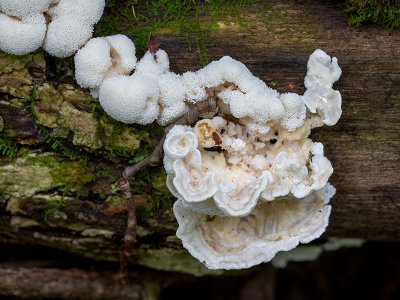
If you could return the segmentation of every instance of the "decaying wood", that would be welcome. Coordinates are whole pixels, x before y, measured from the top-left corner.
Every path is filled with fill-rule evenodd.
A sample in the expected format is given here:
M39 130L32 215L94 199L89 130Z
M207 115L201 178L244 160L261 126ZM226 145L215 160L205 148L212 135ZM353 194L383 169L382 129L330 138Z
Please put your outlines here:
M306 1L302 3L273 3L268 7L262 3L242 12L242 19L249 28L242 28L234 17L228 17L209 38L214 45L208 49L209 61L228 55L244 63L252 73L280 92L294 92L302 94L305 90L303 83L308 57L316 48L320 48L338 59L344 74L334 87L341 92L343 100L343 114L337 125L313 130L311 137L314 141L323 143L326 156L332 163L334 171L330 181L338 190L331 202L333 208L329 227L323 237L355 237L371 240L400 240L400 71L400 36L374 25L365 26L358 28L349 26L340 9L333 5ZM65 196L67 200L59 213L44 218L45 211L52 207L46 201L55 194L60 197L64 191L62 182L55 181L53 185L45 186L43 176L31 177L44 186L42 190L21 196L13 190L0 200L0 241L4 243L42 245L94 259L117 261L126 226L127 207L114 205L110 199L115 196L109 187L115 182L111 179L103 177L84 185L83 193ZM177 225L171 213L171 203L161 202L153 215L138 215L138 225L140 232L137 237L137 249L133 249L130 263L136 263L167 270L175 270L176 264L167 264L168 260L159 259L156 263L147 259L156 252L170 255L168 259L188 256L178 240L174 239ZM28 102L18 105L11 102L10 90L1 90L0 112L4 125L3 134L27 146L33 156L52 151L51 147L43 142L44 133L39 133L34 121L25 107ZM197 53L188 51L186 35L164 32L156 35L163 48L169 55L171 70L179 74L184 72L197 70L202 67ZM139 178L141 186L132 192L136 203L152 203L165 192L159 182L148 182ZM118 177L124 166L113 157L104 158L102 151L89 153L95 158L85 166L87 172L93 172L98 163L114 177ZM21 156L15 159L0 157L0 168L13 170L12 176L20 176L26 170L33 171ZM14 84L16 89L23 89L26 84L22 80L5 73L0 75L0 87ZM75 99L62 102L63 108L75 108L74 112L90 115L87 104ZM70 127L63 138L73 147L72 139L76 136L76 128ZM71 163L66 157L52 153L54 159L63 158L63 163L53 162L56 170ZM69 168L63 176L70 178L79 171ZM55 107L42 107L43 111L58 111ZM25 93L18 98L29 98L30 93ZM77 152L85 148L81 145L77 145ZM39 68L34 65L34 74ZM32 182L23 181L27 186ZM161 170L154 167L153 172Z

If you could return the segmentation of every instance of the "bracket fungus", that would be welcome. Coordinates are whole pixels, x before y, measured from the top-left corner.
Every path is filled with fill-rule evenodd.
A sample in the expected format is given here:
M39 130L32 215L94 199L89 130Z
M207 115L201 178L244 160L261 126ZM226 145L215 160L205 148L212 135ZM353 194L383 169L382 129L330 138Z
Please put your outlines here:
M308 136L312 128L336 124L341 114L341 97L339 92L332 89L333 82L338 80L341 72L336 57L332 59L321 50L317 50L310 56L306 80L307 90L303 96L291 93L280 94L252 75L243 64L226 56L198 71L183 74L187 102L194 102L213 97L217 100L218 110L213 118L200 120L192 127L173 127L167 135L164 145L164 163L167 173L167 186L178 199L174 206L174 212L179 224L177 235L191 254L212 269L231 269L246 268L272 259L277 252L293 249L300 243L307 243L321 235L327 226L331 209L329 202L336 190L327 182L333 171L332 165L324 155L322 144L313 142ZM195 134L197 141L192 139Z
M335 124L341 116L341 94L332 89L333 83L339 79L341 71L336 58L331 59L323 50L317 50L310 56L305 80L306 92L302 95L291 93L282 94L268 86L248 70L244 64L226 56L195 72L189 72L179 75L170 71L167 52L153 46L137 64L132 45L120 52L110 41L115 37L106 37L92 40L75 55L77 81L81 86L99 90L98 99L105 111L115 119L125 123L149 124L156 120L162 126L170 125L166 129L167 134L155 156L137 166L128 167L124 172L125 179L133 174L146 163L154 164L154 159L164 149L164 166L167 173L167 187L178 200L174 203L174 212L179 224L177 234L191 254L212 269L229 269L246 268L272 259L277 252L293 249L300 243L307 243L321 235L327 226L331 209L329 202L336 190L327 182L333 171L332 165L324 155L323 145L308 138L312 128ZM195 106L211 100L216 104L208 114L186 123L180 122L184 114L195 111ZM132 56L127 68L123 68L124 54ZM104 57L102 65L95 62Z
M53 56L62 57L66 57L72 55L91 38L93 31L93 27L100 19L104 9L105 4L105 0L38 0L34 1L24 0L0 0L0 25L3 30L0 33L0 49L10 54L23 55L33 51L43 46L44 50Z

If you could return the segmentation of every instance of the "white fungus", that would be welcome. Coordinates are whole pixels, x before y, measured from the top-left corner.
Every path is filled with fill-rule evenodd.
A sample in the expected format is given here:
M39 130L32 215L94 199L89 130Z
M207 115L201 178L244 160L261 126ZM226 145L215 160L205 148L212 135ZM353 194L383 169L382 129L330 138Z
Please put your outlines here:
M46 32L46 21L43 14L34 14L22 17L18 19L9 16L2 13L0 13L0 49L8 53L19 55L23 55L34 51L42 45Z
M92 35L93 31L93 25L79 22L75 18L59 17L51 22L48 26L46 38L43 47L45 51L54 56L59 57L67 57L72 55L89 40Z
M216 97L218 107L217 116L197 121L193 128L179 126L172 128L165 141L164 165L167 172L167 187L178 200L173 208L179 224L178 235L189 252L212 269L227 269L246 268L272 259L278 251L286 251L296 247L298 243L306 243L320 236L327 226L330 212L329 200L336 191L328 182L333 170L331 163L324 155L322 143L312 143L308 136L312 128L336 124L341 112L341 93L332 89L331 84L339 78L336 59L331 60L323 51L316 51L310 58L308 77L314 76L315 82L303 96L292 93L280 94L252 75L243 64L226 56L196 72L186 72L182 76L174 75L173 79L179 85L180 97L175 97L178 104L182 101L182 86L185 91L184 102L189 106L210 97Z
M338 64L337 58L335 57L332 58L323 51L317 48L310 56L307 66L307 74L304 81L305 87L309 89L316 85L319 86L323 86L332 87L333 83L338 80L341 75L342 71Z
M247 268L266 261L270 261L279 251L287 251L293 249L300 243L307 243L321 235L327 227L331 208L328 204L336 189L328 184L321 190L315 192L304 198L287 197L278 201L264 203L256 206L248 216L242 217L229 217L211 216L193 211L183 200L179 199L174 203L174 213L180 225L177 231L177 235L182 241L185 248L195 257L204 263L209 269L236 269Z
M315 86L306 91L303 97L305 104L311 113L316 113L322 117L322 121L327 125L331 126L336 124L340 117L342 112L341 107L342 100L340 92L336 91L331 88L324 86Z
M156 82L151 78L139 74L135 74L131 76L124 76L122 75L109 78L104 81L100 88L99 95L99 101L106 113L116 120L126 123L135 123L143 125L151 123L157 116L159 112L159 107L157 103L159 96L159 91Z
M75 77L78 84L82 87L89 88L92 90L98 90L104 79L121 75L129 75L134 68L136 64L135 47L132 41L124 35L115 35L104 37L91 39L86 45L77 52L74 58L75 64Z
M42 46L49 54L59 57L66 57L73 54L89 40L93 32L93 25L98 22L103 12L105 4L105 0L88 0L84 1L76 0L37 0L33 1L23 0L0 0L0 12L1 16L0 23L1 27L6 29L1 35L0 49L8 53L20 55L31 52Z
M0 0L0 7L3 12L9 16L13 16L22 18L30 15L40 14L46 11L49 7L53 0Z

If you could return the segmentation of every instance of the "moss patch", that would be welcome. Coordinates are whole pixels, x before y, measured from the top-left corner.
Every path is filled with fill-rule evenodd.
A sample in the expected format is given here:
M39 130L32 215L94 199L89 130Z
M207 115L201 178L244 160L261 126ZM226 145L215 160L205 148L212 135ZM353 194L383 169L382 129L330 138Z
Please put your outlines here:
M202 64L204 65L208 64L208 49L212 44L209 39L209 35L214 33L219 28L219 24L224 21L227 15L235 16L238 24L242 27L246 27L241 17L240 10L244 7L260 2L257 0L241 0L237 1L229 0L217 0L203 1L181 0L133 1L123 1L107 0L105 12L102 18L95 28L95 36L103 36L121 33L132 37L136 46L139 51L145 51L148 38L150 33L177 33L185 35L187 39L189 51L196 51Z
M86 172L82 161L67 161L51 153L38 154L30 154L25 157L15 159L12 164L0 165L0 192L2 201L6 200L10 197L20 198L29 197L41 191L46 191L57 187L62 188L68 187L72 190L76 190L78 185L90 181L93 175Z
M345 15L346 15L350 24L354 25L359 26L363 24L372 22L380 25L390 30L400 32L400 0L347 0L343 5Z

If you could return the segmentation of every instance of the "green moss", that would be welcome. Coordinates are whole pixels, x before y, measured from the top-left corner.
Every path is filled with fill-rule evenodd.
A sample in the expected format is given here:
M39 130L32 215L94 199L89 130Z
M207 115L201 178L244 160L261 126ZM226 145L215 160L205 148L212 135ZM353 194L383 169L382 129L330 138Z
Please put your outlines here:
M40 155L32 154L28 154L27 156L14 159L13 164L7 164L0 166L0 189L2 196L2 200L6 200L11 196L18 198L30 197L41 191L46 191L54 188L58 188L62 190L68 189L76 192L79 184L83 184L91 180L93 175L85 171L83 161L68 161L51 153L45 153Z
M347 0L343 5L345 15L346 15L350 24L358 26L370 22L376 23L390 30L396 31L400 31L400 0Z
M241 7L260 2L252 0L248 1L244 0L235 1L231 0L214 0L204 1L182 0L167 0L147 1L139 3L139 1L122 1L108 0L106 4L105 12L102 18L95 28L95 36L101 36L122 33L133 37L136 47L141 51L146 50L146 43L150 33L156 34L159 32L179 33L187 36L188 47L190 51L196 51L202 64L205 65L208 63L208 48L213 45L209 40L209 36L213 34L218 27L218 22L223 22L227 14L235 16L241 27L246 27L239 12Z
M28 98L31 93L33 88L32 83L33 80L26 67L26 63L33 62L40 66L44 68L45 64L43 54L43 52L38 52L29 54L22 56L13 55L9 55L5 53L0 51L0 92L9 94L15 97L22 98Z
M18 152L19 147L16 145L11 141L7 139L0 137L0 155L5 156L12 158L16 156Z

